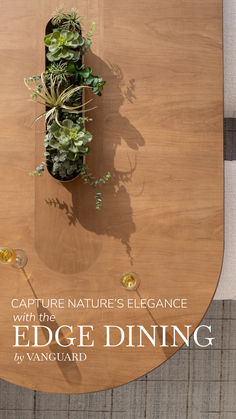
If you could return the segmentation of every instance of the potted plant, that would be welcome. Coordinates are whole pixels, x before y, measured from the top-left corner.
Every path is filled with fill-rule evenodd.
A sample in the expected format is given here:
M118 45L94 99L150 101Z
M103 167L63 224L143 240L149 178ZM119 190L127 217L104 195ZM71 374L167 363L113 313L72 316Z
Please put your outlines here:
M109 172L101 178L97 179L91 175L85 162L85 158L90 151L90 144L92 140L92 135L86 128L85 124L93 119L85 117L85 113L89 111L86 106L91 100L84 102L84 89L90 89L95 94L100 96L105 82L102 78L93 74L92 69L83 63L83 56L90 47L95 24L93 23L87 37L82 36L81 21L75 8L69 14L60 9L47 25L47 32L44 40L46 51L46 70L39 76L34 76L23 80L30 91L32 100L45 106L44 112L37 117L34 122L44 117L46 122L46 135L44 140L45 152L45 161L31 173L41 175L46 167L51 175L56 179L63 182L71 181L80 175L85 183L89 183L96 191L96 208L101 209L101 194L96 188L105 183L111 176Z

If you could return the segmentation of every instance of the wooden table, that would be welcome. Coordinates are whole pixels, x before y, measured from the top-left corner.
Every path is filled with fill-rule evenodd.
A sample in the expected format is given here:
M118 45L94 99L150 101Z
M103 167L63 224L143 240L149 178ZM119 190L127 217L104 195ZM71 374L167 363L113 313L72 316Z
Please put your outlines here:
M107 81L103 96L93 102L99 107L90 114L94 119L89 128L94 137L88 163L95 176L111 171L112 179L104 188L103 209L99 212L95 210L93 191L79 180L65 186L44 173L42 178L33 178L28 175L43 159L43 123L31 128L31 122L40 109L28 100L28 92L23 83L23 78L44 71L44 53L43 38L46 24L52 13L61 3L57 0L1 0L1 101L1 152L0 156L1 186L1 244L26 250L29 260L25 274L10 267L0 266L1 290L0 366L2 378L19 385L43 391L67 393L82 393L106 389L125 383L145 374L168 359L179 348L173 347L160 347L160 336L158 327L156 348L146 337L144 347L127 347L127 334L123 345L112 348L105 347L104 325L117 325L127 331L127 325L134 325L134 342L138 342L138 325L142 325L151 333L151 325L176 325L183 331L186 324L196 328L206 311L216 288L222 263L223 243L223 189L222 4L221 0L149 0L145 2L100 0L66 1L66 7L79 7L79 14L83 16L85 31L91 21L97 22L92 49L85 61ZM21 324L29 327L29 337L32 343L32 325L38 325L41 314L41 325L50 326L53 332L61 325L71 325L75 330L64 329L60 342L65 345L72 336L79 340L79 325L93 325L95 346L87 348L61 347L53 341L48 347L14 348L15 332L13 326ZM24 361L18 365L14 360L15 355L36 354L86 352L87 361ZM127 308L127 300L132 298L139 302L141 298L168 299L182 298L187 300L187 308ZM64 300L65 308L38 307L14 309L11 300L48 299ZM68 298L73 299L112 299L115 308L67 308ZM120 287L120 274L131 271L137 272L141 280L138 291L128 292ZM31 321L13 321L13 315L32 312ZM45 343L46 329L41 328L40 343ZM57 316L55 321L43 319L43 314ZM118 299L124 302L125 309L118 308ZM168 342L173 338L168 328ZM179 336L176 340L180 346L182 342Z

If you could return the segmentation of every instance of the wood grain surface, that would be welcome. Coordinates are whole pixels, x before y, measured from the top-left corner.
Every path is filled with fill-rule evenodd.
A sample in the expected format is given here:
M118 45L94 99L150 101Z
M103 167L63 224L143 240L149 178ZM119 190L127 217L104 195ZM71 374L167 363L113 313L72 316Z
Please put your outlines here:
M0 208L2 245L25 249L29 258L26 273L31 280L26 280L23 273L6 266L0 266L1 293L0 320L0 365L2 378L28 388L57 393L81 393L102 390L126 383L148 372L168 359L178 348L153 347L147 339L143 348L120 346L116 348L104 348L104 325L142 325L150 331L150 325L176 325L182 330L186 324L196 327L205 313L215 291L221 268L223 248L223 145L222 46L222 1L152 0L138 4L133 0L96 0L66 1L66 8L77 7L84 18L84 31L93 20L96 26L92 50L86 57L86 63L107 81L103 96L93 101L99 107L91 113L93 121L88 128L94 134L92 149L87 161L94 175L103 175L109 170L112 175L111 182L102 189L104 197L102 211L96 212L93 192L79 180L66 185L56 182L47 172L41 177L33 178L27 174L43 160L43 123L31 128L31 122L40 109L28 100L28 92L23 83L23 78L44 71L44 53L43 38L46 25L52 13L61 3L56 0L2 0L0 4L2 18L0 55L1 93L0 107L1 141L0 167L1 177L1 203ZM14 348L13 314L17 312L11 306L11 298L49 298L99 298L123 298L125 302L130 298L187 298L188 309L88 309L72 310L32 308L37 320L30 323L37 324L40 313L55 314L56 320L50 328L65 324L74 326L74 336L78 337L77 325L94 325L96 346L86 349L87 362L24 362L19 365L14 362L14 354L36 353L35 348ZM120 275L128 271L136 271L142 280L138 293L125 291L119 285ZM48 348L37 348L37 352L73 352L73 347L64 349L52 343ZM18 313L27 312L23 307ZM133 339L137 339L136 327Z

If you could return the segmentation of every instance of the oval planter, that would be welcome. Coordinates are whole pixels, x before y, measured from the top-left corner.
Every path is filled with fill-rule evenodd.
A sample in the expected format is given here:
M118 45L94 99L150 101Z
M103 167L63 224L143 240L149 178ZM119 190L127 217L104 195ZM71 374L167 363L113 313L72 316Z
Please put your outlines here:
M53 175L50 169L50 164L47 162L46 166L49 173L51 177L55 179L56 181L64 183L68 183L73 181L79 177L80 175L80 173L75 173L71 178L67 179L61 179L57 176ZM46 26L45 35L49 34L53 30L54 26L52 24L52 20L51 18ZM45 49L45 70L46 70L48 65L50 65L50 63L47 58L46 51L46 46ZM82 158L81 156L82 163L85 164L85 156L83 156ZM82 66L82 58L80 61ZM82 102L83 104L83 100L82 99ZM83 96L81 97L83 98Z
M71 182L80 175L85 183L87 183L96 190L95 195L96 209L100 209L102 204L101 193L97 192L97 188L109 180L111 176L110 171L98 179L88 172L85 158L91 150L89 144L94 137L86 128L86 121L92 121L92 118L85 118L85 112L91 111L97 107L88 109L86 105L93 99L85 100L84 89L89 88L93 94L100 96L106 81L93 73L92 68L84 64L84 55L91 46L91 37L93 33L95 23L93 22L87 36L83 36L80 22L77 11L73 8L70 14L58 10L53 18L46 25L43 54L45 63L44 70L40 75L24 78L25 85L31 92L31 99L44 106L45 111L35 118L34 123L44 116L46 123L46 135L44 141L46 159L31 174L41 175L45 168L53 178L61 182Z

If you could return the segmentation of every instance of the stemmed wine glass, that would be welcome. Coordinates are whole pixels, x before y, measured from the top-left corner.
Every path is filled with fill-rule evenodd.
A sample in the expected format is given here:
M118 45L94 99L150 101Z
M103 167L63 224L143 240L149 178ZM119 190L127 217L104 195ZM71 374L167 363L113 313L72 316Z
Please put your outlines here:
M24 250L20 249L16 249L5 247L0 247L0 263L7 265L9 265L16 269L23 269L27 263L28 259L28 258Z

